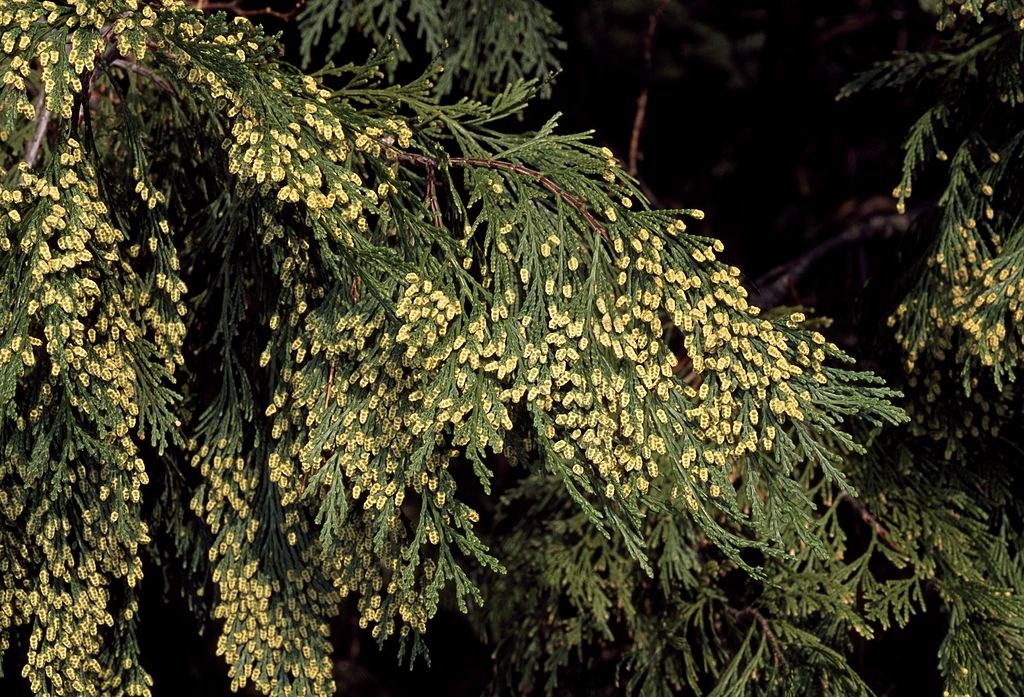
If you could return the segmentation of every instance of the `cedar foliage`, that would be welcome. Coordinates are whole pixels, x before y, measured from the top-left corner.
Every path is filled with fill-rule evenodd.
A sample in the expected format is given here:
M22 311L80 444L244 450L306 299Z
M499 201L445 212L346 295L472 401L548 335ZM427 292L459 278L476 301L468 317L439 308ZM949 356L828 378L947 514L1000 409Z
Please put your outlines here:
M925 609L924 594L934 592L940 601L949 627L939 647L938 662L949 695L1018 694L1024 673L1020 658L1024 643L1024 605L1021 600L1024 566L1021 545L1019 394L1015 384L1021 345L1022 307L1021 223L1024 204L1014 187L1021 174L1022 129L1017 108L1024 98L1021 70L1024 58L1024 4L1013 2L956 2L937 7L939 30L949 29L937 51L901 54L859 76L844 89L844 97L866 88L912 90L925 107L911 126L905 141L902 177L893 192L899 213L906 211L916 184L923 179L930 198L919 226L926 248L904 287L893 289L903 297L887 321L902 355L911 421L907 436L891 435L857 467L866 505L895 531L910 576L874 592L878 606L889 610L889 620L904 624L913 612Z
M351 595L360 628L415 660L438 608L461 609L495 651L493 691L555 693L615 685L634 694L870 694L848 657L854 640L907 622L937 590L950 625L937 660L951 694L1013 694L1022 676L1020 516L1013 494L1014 442L990 433L1014 417L1014 349L989 345L989 331L1015 336L1012 186L1015 134L1001 134L998 172L976 162L984 119L1005 131L1012 118L962 110L952 89L911 134L901 198L937 138L936 123L962 129L931 259L895 316L908 357L908 399L853 362L799 311L753 308L738 269L720 260L722 243L688 230L699 210L653 210L610 151L549 121L526 133L519 118L556 65L556 26L535 0L483 4L454 1L309 2L298 18L306 67L359 31L380 49L367 61L305 73L283 60L278 40L244 17L203 13L184 2L0 0L0 131L4 172L0 197L0 644L35 694L148 695L153 683L140 656L138 598L144 558L161 568L184 568L192 612L215 623L232 686L270 695L327 695L335 690L330 625ZM862 84L955 77L984 92L992 72L963 66L967 60L1007 61L1022 34L997 18L978 29L959 25L956 49L877 69ZM397 64L415 59L414 41L437 59L417 78L398 80ZM868 541L852 544L846 510L858 512ZM994 198L1007 198L997 213L963 217ZM991 471L970 467L981 452Z

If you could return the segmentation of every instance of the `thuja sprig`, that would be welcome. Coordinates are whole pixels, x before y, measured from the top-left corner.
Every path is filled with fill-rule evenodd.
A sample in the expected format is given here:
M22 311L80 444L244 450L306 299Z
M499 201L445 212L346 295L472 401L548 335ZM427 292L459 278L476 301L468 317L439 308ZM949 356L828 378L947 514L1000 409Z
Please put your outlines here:
M480 495L491 496L494 459L515 444L518 475L552 477L594 533L625 548L631 562L651 573L649 517L673 508L738 566L764 575L740 554L747 547L783 559L794 540L824 554L823 536L808 523L812 503L801 487L808 471L842 488L844 458L863 449L849 424L877 426L904 418L877 377L842 367L850 359L796 314L767 319L749 304L739 270L720 261L721 242L687 232L685 218L702 218L699 210L652 211L612 154L581 135L559 135L554 118L533 134L509 135L501 120L522 110L535 86L515 82L488 102L442 103L427 77L406 86L383 87L375 65L304 75L280 62L276 42L243 18L207 17L181 2L1 3L4 133L35 117L50 148L37 176L23 166L19 185L4 192L0 247L9 305L0 337L0 395L5 396L1 473L11 513L0 531L16 551L0 581L3 625L31 625L30 679L45 687L65 679L97 694L110 679L144 694L145 677L126 668L99 666L98 627L116 610L126 653L133 649L134 594L149 522L139 489L171 457L195 467L190 510L207 527L201 543L216 592L211 615L224 622L218 644L235 688L251 684L264 693L331 693L329 621L346 595L356 594L360 625L381 639L422 634L448 593L464 611L486 603L474 574L505 569L481 534ZM72 654L46 623L68 594L81 591L96 599L95 608L65 627L76 641ZM102 561L84 590L69 569ZM42 113L27 100L32 81L43 83ZM335 92L325 86L348 70L355 78ZM106 588L117 584L127 601L115 608ZM698 380L676 369L687 360Z

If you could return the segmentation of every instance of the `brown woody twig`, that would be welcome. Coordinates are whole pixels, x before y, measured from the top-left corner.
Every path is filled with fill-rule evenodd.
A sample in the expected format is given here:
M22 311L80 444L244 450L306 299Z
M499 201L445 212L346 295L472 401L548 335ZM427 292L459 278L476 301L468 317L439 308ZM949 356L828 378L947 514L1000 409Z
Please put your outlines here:
M156 85L165 91L173 95L178 96L177 92L173 86L152 70L147 67L132 61L127 60L123 58L117 58L109 63L114 67L118 67L133 72L150 80Z
M745 618L750 618L759 626L768 642L772 652L774 660L778 662L782 660L782 655L778 646L778 641L774 633L771 629L769 622L756 607L749 606L742 609L738 609L731 607L727 608L735 621Z
M293 8L287 12L280 11L268 6L261 8L243 8L243 0L238 0L210 2L205 0L199 0L196 4L197 9L208 11L224 10L241 17L252 17L267 16L283 21L291 21L305 6L306 0L297 0Z
M30 169L34 167L38 159L42 144L49 126L51 116L50 112L45 105L45 93L41 88L33 105L38 119L36 129L32 138L27 144L24 156L24 161Z
M326 411L330 403L335 376L335 371L333 363L329 370L328 381L325 393L324 410ZM310 472L307 468L303 473L300 489L300 495L305 493L307 487L310 474Z
M760 307L773 307L783 300L795 285L817 262L838 250L851 245L875 239L885 239L908 230L912 221L912 215L885 214L873 216L848 228L839 235L828 239L812 248L803 254L772 269L757 279L754 285L757 289L753 296L751 303Z
M443 221L436 190L436 178L434 165L427 166L426 185L426 195L431 209L434 215L434 220L435 226L439 228L443 227Z
M576 210L596 232L607 239L607 231L588 208L585 202L569 193L541 172L522 165L506 161L482 158L455 157L447 160L449 166L462 167L478 167L515 173L530 177L550 191L558 198ZM434 158L419 154L396 151L398 161L426 167L428 171L428 190L431 181L429 176L433 168L437 167L438 163Z
M649 18L647 30L644 41L644 60L646 71L645 84L637 99L637 104L632 129L629 150L627 171L631 176L636 177L639 171L640 145L640 138L645 122L647 105L649 94L649 84L650 74L653 68L653 42L659 20L669 4L670 0L661 0Z
M853 497L845 492L841 492L837 498L840 501L846 501L856 511L863 522L868 525L883 542L893 550L902 554L904 551L899 544L894 541L889 531L871 512L862 501Z

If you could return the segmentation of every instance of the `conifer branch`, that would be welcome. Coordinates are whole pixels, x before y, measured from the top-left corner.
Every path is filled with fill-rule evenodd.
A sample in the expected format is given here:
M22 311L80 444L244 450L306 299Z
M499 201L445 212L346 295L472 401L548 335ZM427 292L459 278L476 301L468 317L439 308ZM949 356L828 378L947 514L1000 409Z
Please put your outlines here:
M136 584L147 529L172 533L186 555L210 561L189 571L216 586L211 617L224 620L219 646L236 689L332 695L330 624L342 596L357 595L358 625L381 641L397 633L418 635L452 597L495 635L496 676L522 676L522 693L598 659L629 679L629 694L670 694L707 688L725 694L826 679L837 694L865 694L842 653L841 638L870 621L865 605L901 608L902 598L854 602L873 591L869 556L890 550L874 543L852 575L841 535L827 535L838 508L830 505L817 526L807 504L823 495L808 482L837 481L858 465L858 422L874 427L904 422L881 378L835 365L849 358L795 313L787 319L756 316L719 242L685 231L680 211L630 210L636 188L612 154L549 123L532 134L506 133L494 124L523 107L534 86L510 79L543 71L550 61L517 66L550 33L546 25L490 21L472 36L502 35L478 85L514 83L494 99L441 104L427 78L409 86L381 84L382 62L350 67L356 91L330 94L320 78L283 66L279 45L256 25L199 9L290 19L269 0L145 4L146 18L113 0L72 0L58 5L59 30L34 3L16 3L1 33L58 59L32 64L46 86L32 122L19 121L29 167L36 163L52 116L55 134L82 118L86 138L53 139L51 161L0 224L0 288L14 288L0 338L0 396L18 403L4 418L0 484L39 525L0 527L0 548L23 545L42 566L0 566L0 647L8 640L12 597L41 648L26 664L35 693L48 694L51 673L95 691L123 676L79 675L76 667L112 656L135 694L146 694L133 639L108 646L103 613L126 618L121 598L90 592ZM961 539L992 539L969 499L932 517L935 544L906 545L915 574L930 567L913 556L918 549L939 549L958 578L977 578L992 567ZM178 478L157 511L143 505L140 488L161 464L130 456L173 431L185 434L172 459L191 455L199 487ZM345 12L347 28L415 6L407 0L309 1L310 18ZM35 619L61 607L41 570L97 609L54 640ZM463 248L420 221L425 240L396 234L406 219L489 230L488 243ZM97 571L75 576L60 566L60 548L82 533L95 547ZM136 73L116 110L89 88L114 67ZM97 477L69 478L70 446L89 446ZM81 34L64 54L66 18L88 10L103 14ZM648 95L644 88L634 121L629 166L638 170ZM765 280L794 279L841 242L833 241ZM652 0L643 58L653 70L654 34L669 0ZM876 513L901 533L919 533L893 498ZM493 20L495 7L541 8L537 0L465 1ZM846 497L879 538L895 549L890 531L852 497ZM436 260L434 244L467 256L473 275ZM1010 645L1016 636L1008 623L985 635L988 644ZM48 492L82 504L70 519ZM64 418L66 435L33 425ZM456 2L436 0L437 27ZM744 549L780 552L747 564ZM467 463L484 487L462 486ZM191 115L165 95L187 93ZM200 515L199 527L182 528L188 510ZM394 303L358 302L361 290ZM50 276L60 295L28 277ZM11 580L35 594L13 597ZM517 632L525 616L539 632ZM481 170L448 177L453 167Z

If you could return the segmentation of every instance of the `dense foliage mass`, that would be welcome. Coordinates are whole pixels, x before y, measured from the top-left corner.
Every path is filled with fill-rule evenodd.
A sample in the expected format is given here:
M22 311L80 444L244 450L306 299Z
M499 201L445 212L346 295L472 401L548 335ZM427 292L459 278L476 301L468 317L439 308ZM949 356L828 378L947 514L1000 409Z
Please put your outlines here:
M995 3L980 30L949 17L960 31L941 54L901 56L850 86L944 86L909 138L899 206L931 155L952 165L933 229L934 247L892 319L907 358L907 398L852 362L801 310L756 308L718 241L689 231L700 210L655 210L610 150L548 122L525 133L520 118L556 63L557 25L536 0L309 2L297 17L304 70L336 55L359 33L379 50L366 62L304 72L285 61L277 40L251 21L179 2L0 0L0 159L0 599L0 650L36 694L149 695L152 684L137 638L147 622L138 612L144 562L178 578L199 621L214 620L232 688L267 694L328 695L337 687L330 628L340 613L352 611L361 630L415 658L439 608L458 607L494 650L493 691L554 693L614 686L635 694L869 694L871 688L848 661L852 643L909 621L935 590L949 623L937 660L951 695L1012 694L1020 682L1024 653L1013 418L1018 326L1020 200L1010 183L1020 163L1012 117L989 108L991 92L1021 102L1019 9ZM420 52L439 56L419 78L399 79Z

